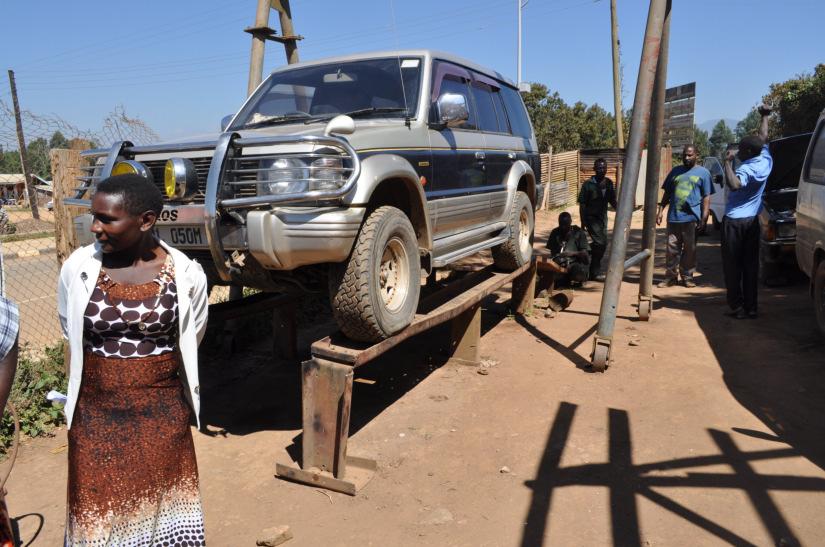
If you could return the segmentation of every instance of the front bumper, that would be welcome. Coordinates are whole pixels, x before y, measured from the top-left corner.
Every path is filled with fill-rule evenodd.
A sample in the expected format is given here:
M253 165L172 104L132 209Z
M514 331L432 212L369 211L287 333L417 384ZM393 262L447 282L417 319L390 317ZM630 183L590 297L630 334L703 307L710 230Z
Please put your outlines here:
M247 216L247 234L249 251L264 268L276 270L292 270L300 266L311 264L340 262L346 260L353 246L366 211L365 207L294 207L292 208L278 208L271 211L250 211Z
M135 146L128 142L115 142L110 149L85 151L82 156L96 161L95 165L83 167L92 173L79 179L84 182L75 199L65 200L67 204L89 206L90 202L81 198L87 191L91 194L97 182L108 177L117 161L147 155L155 156L208 151L211 155L203 196L203 205L169 206L185 213L187 221L162 219L158 226L202 227L208 240L201 244L200 232L188 232L195 237L185 237L191 249L208 249L212 257L216 272L221 280L230 281L240 273L243 262L229 257L229 251L247 249L267 269L290 270L302 265L316 263L339 262L348 256L364 214L363 208L344 208L336 206L353 188L360 174L360 160L346 139L330 135L278 136L243 138L238 134L226 132L215 142L186 143L167 145ZM234 190L244 187L256 188L260 183L254 174L271 169L267 167L245 168L242 162L248 159L258 161L331 149L349 164L340 168L348 176L340 187L273 195L239 195ZM315 207L317 203L331 204L326 207Z

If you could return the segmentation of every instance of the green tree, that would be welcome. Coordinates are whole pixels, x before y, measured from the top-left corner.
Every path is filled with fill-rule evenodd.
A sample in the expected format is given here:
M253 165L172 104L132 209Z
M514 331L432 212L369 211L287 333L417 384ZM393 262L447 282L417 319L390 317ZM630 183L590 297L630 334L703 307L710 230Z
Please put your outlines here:
M813 73L803 74L797 76L784 82L772 84L769 93L763 98L764 102L773 106L776 114L772 120L771 131L771 137L787 136L812 131L820 113L825 107L825 64L819 64L815 68Z
M0 149L0 173L7 174L21 173L21 168L19 154L17 150L4 150Z
M728 144L736 142L736 138L734 134L727 125L724 120L720 120L714 127L709 139L710 149L710 154L718 157L722 157Z
M59 131L55 131L51 137L48 144L49 149L59 148L64 149L68 149L70 146L69 140Z
M697 154L700 159L710 155L710 144L709 137L707 132L694 125L694 136L693 143L696 149Z
M761 121L761 117L755 107L753 107L744 118L737 123L735 130L735 134L737 141L741 141L743 137L757 133L760 127Z
M580 101L569 106L557 92L551 92L544 84L532 83L530 92L522 95L534 128L540 151L547 151L552 144L554 151L563 151L584 148L605 148L615 146L615 124L613 115L597 105L588 105Z
M27 155L29 171L47 180L51 178L49 151L48 142L43 138L37 138L27 144Z

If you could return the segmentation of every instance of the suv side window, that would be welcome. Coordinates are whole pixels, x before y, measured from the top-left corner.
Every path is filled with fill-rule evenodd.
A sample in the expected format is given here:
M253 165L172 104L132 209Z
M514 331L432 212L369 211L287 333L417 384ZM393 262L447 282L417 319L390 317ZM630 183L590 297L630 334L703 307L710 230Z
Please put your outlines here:
M509 87L504 86L501 91L512 130L513 134L526 139L530 139L532 135L531 125L527 116L526 110L518 91Z
M477 129L476 118L475 113L470 95L469 88L467 80L451 74L446 74L442 79L438 94L439 97L445 93L453 93L463 95L465 99L469 113L469 117L467 121L458 128L472 130Z
M490 87L483 83L479 82L473 82L471 89L475 103L479 129L488 132L499 132L500 130L492 95Z
M818 184L825 184L825 123L821 123L813 145L811 156L806 167L805 180L808 182Z
M507 116L502 94L500 89L493 89L493 101L497 116L499 125L499 131L503 133L510 133L511 131L510 124Z

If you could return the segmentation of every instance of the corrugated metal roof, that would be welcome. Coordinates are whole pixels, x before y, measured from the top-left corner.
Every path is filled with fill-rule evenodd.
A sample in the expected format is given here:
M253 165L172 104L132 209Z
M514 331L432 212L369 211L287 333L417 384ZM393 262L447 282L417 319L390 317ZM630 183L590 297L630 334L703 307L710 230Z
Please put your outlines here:
M0 184L15 184L26 183L24 175L20 174L0 174Z

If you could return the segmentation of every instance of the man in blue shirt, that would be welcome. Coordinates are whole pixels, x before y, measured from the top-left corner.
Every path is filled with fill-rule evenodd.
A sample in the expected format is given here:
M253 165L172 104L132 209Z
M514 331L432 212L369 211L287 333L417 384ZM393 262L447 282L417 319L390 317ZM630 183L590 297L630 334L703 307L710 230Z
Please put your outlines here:
M761 118L759 134L744 137L739 144L738 152L728 151L725 160L725 181L729 189L722 229L722 252L724 275L727 292L727 301L731 311L726 314L740 319L757 317L757 300L760 230L757 216L762 206L762 198L767 178L771 171L773 162L767 145L768 121L771 109L764 105L758 108ZM742 164L734 170L733 161L737 155Z
M710 195L714 192L709 171L702 166L696 165L697 157L695 145L685 145L682 152L683 165L673 168L666 178L662 187L664 191L662 200L657 211L657 225L661 225L664 207L668 204L667 229L666 278L657 286L661 288L676 285L680 270L684 286L690 288L695 287L694 275L696 267L696 236L697 226L704 228L709 215Z

